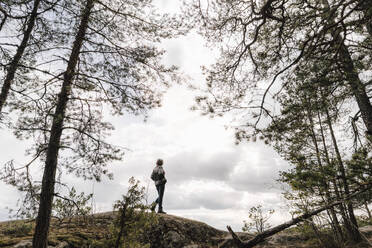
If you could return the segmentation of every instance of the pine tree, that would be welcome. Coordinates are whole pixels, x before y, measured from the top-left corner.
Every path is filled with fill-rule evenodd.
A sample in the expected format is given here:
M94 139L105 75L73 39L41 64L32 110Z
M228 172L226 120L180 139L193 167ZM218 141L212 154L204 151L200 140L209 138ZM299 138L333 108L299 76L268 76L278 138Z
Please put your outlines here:
M5 6L0 6L0 11L3 15L0 25L0 34L3 34L2 40L7 39L1 44L2 60L1 65L4 72L4 78L1 85L0 100L0 122L3 118L3 109L6 103L15 80L21 81L21 84L28 79L22 79L23 75L29 72L24 66L31 65L36 51L42 49L43 45L48 40L43 40L37 33L38 26L42 25L44 20L43 15L47 15L59 1L51 2L40 0L35 0L33 1L23 1L19 2L15 1L6 1L2 4ZM24 94L22 91L18 92L14 86L13 92ZM20 71L20 75L16 75L16 71Z
M346 160L341 153L334 129L334 123L342 117L343 112L334 107L340 104L345 98L345 92L341 89L325 87L323 78L313 77L303 67L296 73L297 77L289 80L297 80L295 86L287 85L283 90L283 97L279 99L282 107L281 112L263 132L268 142L272 141L277 151L294 166L294 170L282 173L282 180L291 185L295 190L306 193L309 197L314 196L323 199L322 205L326 205L334 199L341 199L349 195L353 176L346 173L345 162ZM354 207L352 202L348 202L345 207L340 203L341 215L350 238L357 242L362 239L357 228L358 224L354 215ZM335 230L336 237L342 237L336 214L332 208L328 211ZM325 133L327 129L330 139L325 139ZM332 150L333 158L330 157L330 150ZM329 115L332 110L333 116Z
M343 80L331 82L340 86L345 84L357 103L365 126L368 133L372 135L372 106L369 99L368 90L368 79L361 79L358 74L369 69L371 41L366 25L370 21L364 18L369 14L360 15L361 10L371 9L366 1L347 2L329 1L309 1L295 0L287 1L269 0L260 3L252 1L221 1L210 3L206 6L197 0L190 13L199 23L200 32L214 45L221 44L221 52L218 61L212 66L206 70L208 91L212 93L199 98L200 106L204 111L213 115L228 111L247 110L242 113L241 127L238 134L242 137L250 133L245 133L246 129L259 127L264 124L265 115L273 115L272 102L270 95L278 96L281 92L280 78L290 78L296 67L309 63L319 63L325 60L331 64L331 68L337 69ZM254 121L247 119L247 113L254 117ZM353 39L356 35L360 39Z
M24 168L15 168L10 162L3 170L4 177L9 179L8 183L15 185L18 189L27 191L29 196L36 200L40 199L33 242L33 247L46 247L51 212L54 197L59 197L54 186L60 182L61 174L74 174L79 177L100 181L103 175L112 176L106 168L110 161L122 159L123 149L108 143L105 139L113 128L111 124L104 120L106 113L117 114L145 114L150 109L160 106L161 96L172 80L178 80L176 67L166 67L160 62L164 52L157 47L157 43L164 39L185 33L183 20L167 15L160 15L154 12L151 1L98 1L94 0L78 1L60 0L53 8L52 12L44 18L50 25L44 30L38 29L36 33L45 35L50 39L47 45L38 51L33 64L28 66L21 65L33 71L33 77L29 82L26 94L21 94L9 106L19 120L11 126L18 138L32 140L33 144L27 152L34 157ZM42 163L43 177L41 185L30 174L30 167Z

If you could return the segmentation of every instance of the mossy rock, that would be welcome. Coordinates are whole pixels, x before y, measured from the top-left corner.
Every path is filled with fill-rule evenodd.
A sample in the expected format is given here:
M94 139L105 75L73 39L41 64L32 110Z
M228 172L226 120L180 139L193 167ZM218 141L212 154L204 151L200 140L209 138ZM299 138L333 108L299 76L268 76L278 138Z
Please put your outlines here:
M188 219L170 215L157 215L158 221L149 232L145 233L144 241L152 248L207 248L218 247L229 248L234 247L231 236L228 232L216 229L204 223ZM95 248L112 247L111 243L113 239L110 227L117 214L112 212L100 214L91 218L89 223L63 223L62 225L52 220L48 244L52 247L85 248ZM296 228L292 228L267 239L267 242L256 246L259 248L282 248L319 247L318 240L302 235ZM11 227L33 224L29 221L0 222L0 247L9 248L23 241L32 239L32 232L22 232L22 227L20 232L9 231ZM365 235L370 237L372 226L359 228ZM252 238L252 234L242 233L237 233L242 240L246 240ZM357 246L347 246L354 248L367 247L361 244ZM13 232L10 236L4 234Z

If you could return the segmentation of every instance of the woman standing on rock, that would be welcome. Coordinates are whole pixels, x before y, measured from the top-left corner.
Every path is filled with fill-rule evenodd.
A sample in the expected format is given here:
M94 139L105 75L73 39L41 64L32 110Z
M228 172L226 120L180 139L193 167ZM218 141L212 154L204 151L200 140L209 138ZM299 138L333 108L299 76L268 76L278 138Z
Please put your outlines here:
M163 165L163 161L162 159L158 159L156 163L156 167L153 170L152 175L151 173L151 178L155 183L156 188L158 193L158 197L154 203L152 205L150 210L155 211L156 205L159 204L158 209L158 213L166 214L167 213L163 211L162 201L163 203L163 198L165 187L165 185L167 181L165 177L165 172L162 165Z

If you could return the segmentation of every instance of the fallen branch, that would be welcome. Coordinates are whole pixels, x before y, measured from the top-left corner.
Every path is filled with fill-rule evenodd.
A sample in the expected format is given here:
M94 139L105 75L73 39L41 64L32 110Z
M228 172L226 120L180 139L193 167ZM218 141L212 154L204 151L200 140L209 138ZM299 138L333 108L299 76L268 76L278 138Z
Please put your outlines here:
M238 248L242 247L243 243L239 237L235 234L230 226L227 226L227 228L232 237L235 244L236 246L237 244L237 247L240 247Z
M279 232L284 230L289 227L305 220L313 216L318 214L323 211L331 208L335 206L343 203L371 189L372 185L370 184L365 187L365 188L350 195L343 199L327 205L323 207L317 209L311 212L306 213L295 218L290 221L284 223L269 229L263 232L258 234L253 238L247 241L242 241L233 231L230 226L226 226L231 235L237 247L242 248L251 248L262 242L267 238Z

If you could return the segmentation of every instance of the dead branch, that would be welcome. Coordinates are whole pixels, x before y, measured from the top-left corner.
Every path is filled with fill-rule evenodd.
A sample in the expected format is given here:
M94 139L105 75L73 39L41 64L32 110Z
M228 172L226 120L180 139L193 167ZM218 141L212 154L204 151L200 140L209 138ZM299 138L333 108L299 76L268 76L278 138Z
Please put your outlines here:
M371 189L372 189L372 184L367 184L364 188L348 196L341 200L332 203L317 209L311 212L308 212L297 217L292 219L292 220L279 225L269 229L263 232L258 234L253 238L247 241L243 242L239 238L228 225L227 229L231 234L234 241L238 248L251 248L262 242L267 238L279 232L284 230L289 227L299 223L313 216L318 214L323 211L348 201Z

